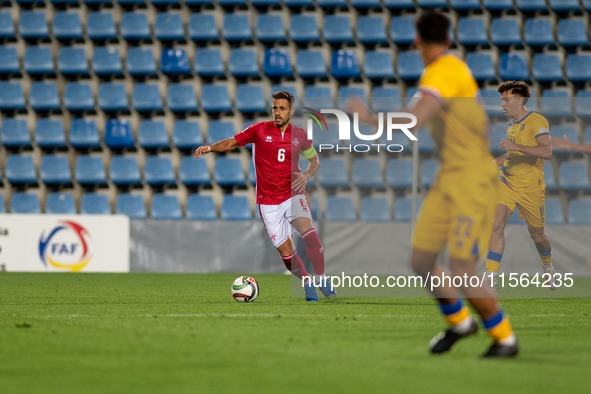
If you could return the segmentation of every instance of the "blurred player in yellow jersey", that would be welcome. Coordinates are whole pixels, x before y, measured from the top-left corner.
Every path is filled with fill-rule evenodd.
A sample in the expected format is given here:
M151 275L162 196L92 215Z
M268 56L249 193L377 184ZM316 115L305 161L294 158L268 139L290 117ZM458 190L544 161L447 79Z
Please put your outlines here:
M555 272L551 262L552 257L550 240L544 229L545 219L545 187L543 165L545 159L552 159L552 150L548 121L542 116L526 109L526 105L531 93L529 86L525 82L507 81L500 85L498 90L501 94L503 111L511 119L507 127L507 138L501 142L500 147L506 154L495 159L496 164L503 167L499 174L500 183L500 192L486 264L487 271L493 273L496 281L505 244L503 232L509 218L515 209L519 208L519 217L525 219L529 233L538 251L544 273L543 281L549 283L552 290L556 289L554 276Z
M447 17L439 13L428 12L420 15L416 21L418 36L415 43L421 54L426 67L420 79L418 96L412 100L415 105L403 111L416 115L417 120L416 131L429 122L441 163L440 171L424 202L414 233L411 263L413 270L425 278L450 274L436 259L447 243L449 248L450 268L453 276L476 275L476 265L479 258L484 257L492 229L492 222L498 197L497 171L488 147L488 119L478 97L478 86L466 64L461 60L447 52L450 42L447 34L450 24ZM451 286L435 288L433 293L439 302L441 311L449 325L448 329L431 340L430 348L432 353L442 353L448 351L458 340L476 333L478 326L460 297L460 289L481 317L488 333L493 340L493 344L483 356L488 357L512 357L518 353L517 340L509 322L489 288L464 285L459 289ZM360 122L378 124L378 116L370 112L358 99L351 99L347 110L358 113ZM407 118L394 123L408 123Z

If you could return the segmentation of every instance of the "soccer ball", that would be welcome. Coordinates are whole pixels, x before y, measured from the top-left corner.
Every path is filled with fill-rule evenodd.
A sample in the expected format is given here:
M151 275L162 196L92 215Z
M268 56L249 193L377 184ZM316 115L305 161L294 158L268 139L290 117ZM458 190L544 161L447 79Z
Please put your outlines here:
M251 277L245 276L241 276L234 281L232 285L232 294L234 298L237 302L253 302L258 297L259 293L259 286L255 279Z

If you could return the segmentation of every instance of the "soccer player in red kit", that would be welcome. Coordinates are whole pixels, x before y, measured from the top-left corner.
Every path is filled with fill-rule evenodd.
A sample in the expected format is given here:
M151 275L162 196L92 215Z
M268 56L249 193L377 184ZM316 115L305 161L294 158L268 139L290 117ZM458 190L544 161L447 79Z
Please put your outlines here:
M205 153L229 151L252 142L257 181L256 188L256 198L264 225L273 244L277 249L286 267L298 278L309 277L291 239L295 228L301 235L304 241L307 254L314 268L316 276L319 280L319 288L326 298L332 298L337 294L325 277L323 247L313 226L311 214L304 191L307 182L319 169L319 159L310 139L308 141L306 131L291 124L290 120L295 110L293 95L285 90L273 93L273 121L260 122L252 125L233 137L208 146L200 146L195 153L196 158ZM305 279L304 284L306 301L318 301L318 296L313 283ZM299 153L310 161L305 173L301 171L298 164Z

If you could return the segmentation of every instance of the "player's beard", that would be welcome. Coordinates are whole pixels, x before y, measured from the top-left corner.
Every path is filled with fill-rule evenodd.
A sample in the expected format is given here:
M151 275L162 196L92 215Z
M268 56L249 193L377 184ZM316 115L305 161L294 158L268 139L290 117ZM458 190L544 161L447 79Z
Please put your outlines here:
M282 118L279 120L275 118L274 121L277 128L280 128L287 124L290 120L290 118L289 116L286 120ZM278 123L278 121L280 122L282 123Z

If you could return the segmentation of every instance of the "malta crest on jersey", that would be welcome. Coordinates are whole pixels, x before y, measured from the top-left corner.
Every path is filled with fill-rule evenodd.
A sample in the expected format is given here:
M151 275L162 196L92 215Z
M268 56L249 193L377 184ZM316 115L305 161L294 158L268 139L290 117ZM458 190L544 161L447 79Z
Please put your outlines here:
M300 144L300 142L298 138L294 138L292 141L292 145L296 147Z

